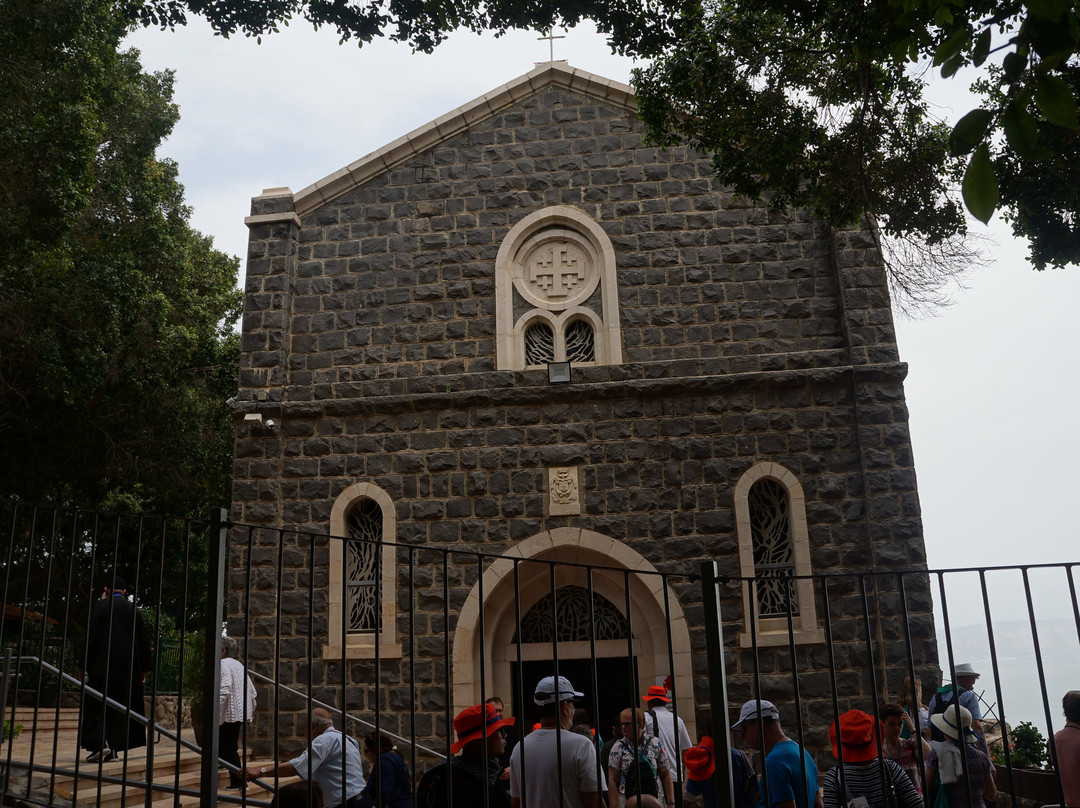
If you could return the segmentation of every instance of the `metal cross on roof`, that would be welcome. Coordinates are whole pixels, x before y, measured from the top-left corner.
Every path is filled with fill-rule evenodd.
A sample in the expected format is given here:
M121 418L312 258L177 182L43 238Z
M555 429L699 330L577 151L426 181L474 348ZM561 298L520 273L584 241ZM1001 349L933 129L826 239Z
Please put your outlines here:
M564 35L552 35L552 29L548 29L547 36L538 37L538 41L542 41L546 40L549 41L549 62L554 62L554 39L561 39L567 37Z

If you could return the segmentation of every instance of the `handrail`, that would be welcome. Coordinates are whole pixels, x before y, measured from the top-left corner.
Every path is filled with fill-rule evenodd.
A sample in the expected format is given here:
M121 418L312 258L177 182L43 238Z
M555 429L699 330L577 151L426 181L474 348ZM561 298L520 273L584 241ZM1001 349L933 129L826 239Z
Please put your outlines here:
M347 713L343 710L316 699L310 698L312 704L341 715L346 719L350 720L357 724L374 730L378 729L375 724ZM446 754L433 750L413 741L385 730L380 730L395 740L414 747L419 750L443 760L447 758ZM309 698L306 694L286 685L276 683L272 678L253 670L248 669L248 673L274 686L305 699Z
M69 674L64 672L52 664L38 657L26 655L15 656L16 663L20 664L25 662L32 663L57 675L63 680L79 687L81 693L89 694L96 699L103 700L105 704L119 710L129 713L129 718L185 747L202 755L203 751L201 747L193 742L186 739L140 714L130 709L129 705L121 703L107 696L84 682ZM231 772L243 776L244 770L229 762L219 758L218 763L228 768Z
M14 659L19 664L24 662L33 663L57 675L63 680L80 687L81 691L104 701L108 705L118 709L128 711L131 718L150 729L162 734L181 745L202 755L203 751L200 746L151 721L142 715L131 711L127 705L114 700L41 658L33 656L19 656ZM375 725L319 700L312 698L311 703L335 713L361 726L376 729ZM303 698L308 698L304 693L286 685L279 684L270 677L253 670L247 669L249 674L269 684ZM385 732L388 736L405 744L410 744L417 749L437 758L445 760L447 755L414 742L393 733ZM245 777L244 770L227 761L218 758L219 766L224 765L229 771ZM275 791L273 785L257 778L254 782L270 791ZM152 787L175 793L179 789L165 785ZM135 785L139 784L130 780Z

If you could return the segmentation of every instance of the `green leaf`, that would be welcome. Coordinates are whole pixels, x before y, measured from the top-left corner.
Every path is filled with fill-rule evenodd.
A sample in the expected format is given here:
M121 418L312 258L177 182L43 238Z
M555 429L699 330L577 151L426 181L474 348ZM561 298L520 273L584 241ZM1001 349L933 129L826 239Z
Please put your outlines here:
M989 222L999 202L999 192L997 179L990 159L988 146L984 143L977 148L966 170L962 185L962 194L966 207L974 217L985 224Z
M958 55L949 59L942 65L941 72L942 78L951 78L963 65L964 61L963 56Z
M1014 52L1006 54L1003 60L1003 78L1006 83L1012 83L1021 75L1026 68L1027 62L1026 49L1024 53Z
M1002 120L1003 129L1009 146L1019 155L1030 159L1035 157L1035 146L1038 134L1036 121L1027 108L1027 98L1019 98L1013 100L1005 109Z
M985 61L989 54L992 38L992 34L990 28L986 28L979 33L976 37L972 51L972 60L975 66L981 66Z
M952 34L941 43L935 51L934 58L934 64L939 65L949 60L959 54L970 38L970 31L965 29Z
M952 13L947 6L943 5L937 8L934 15L934 23L939 27L946 28L952 24L954 19Z
M949 140L950 155L955 156L960 156L971 152L982 142L993 116L989 110L981 109L975 109L963 116L950 133Z
M1034 95L1035 103L1048 121L1069 128L1074 128L1077 122L1076 113L1076 99L1068 83L1059 77L1045 74L1038 76Z
M1031 14L1035 16L1051 22L1056 22L1060 21L1063 14L1068 10L1069 4L1068 0L1026 0L1025 4Z

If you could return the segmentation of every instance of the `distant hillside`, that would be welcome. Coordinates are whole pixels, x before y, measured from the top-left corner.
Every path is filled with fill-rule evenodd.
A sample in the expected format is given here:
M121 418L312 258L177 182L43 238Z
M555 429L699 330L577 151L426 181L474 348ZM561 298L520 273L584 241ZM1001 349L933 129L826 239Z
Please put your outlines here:
M1075 623L1070 619L1040 620L1037 625L1040 650L1044 660L1063 661L1080 661L1080 641ZM1030 624L1025 620L993 622L994 642L999 660L1023 658L1034 658L1034 645ZM955 662L982 662L990 659L988 635L984 625L952 627L952 640ZM938 626L938 636L942 667L947 669L947 661L944 630Z

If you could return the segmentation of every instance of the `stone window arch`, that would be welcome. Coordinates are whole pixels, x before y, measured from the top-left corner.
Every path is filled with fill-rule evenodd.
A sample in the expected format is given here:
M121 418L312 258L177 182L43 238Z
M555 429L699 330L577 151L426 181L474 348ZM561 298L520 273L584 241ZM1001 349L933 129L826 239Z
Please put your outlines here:
M328 637L322 653L325 659L374 658L377 641L381 657L400 657L401 651L396 635L396 515L392 499L384 490L371 483L359 482L348 487L335 499L330 516Z
M549 361L570 361L574 364L618 364L622 359L614 249L608 236L596 222L580 210L567 206L554 206L537 211L517 223L503 240L496 261L497 364L499 369L514 370L543 366Z
M752 646L751 632L756 630L758 646L785 645L789 642L789 615L796 642L802 644L824 642L824 634L817 621L813 582L808 579L793 579L791 575L806 576L812 572L803 488L794 474L780 464L765 462L754 465L741 476L735 488L736 525L739 544L740 574L744 579L755 579L755 593L752 601L750 586L744 583L742 590L744 625L739 644L744 647Z

